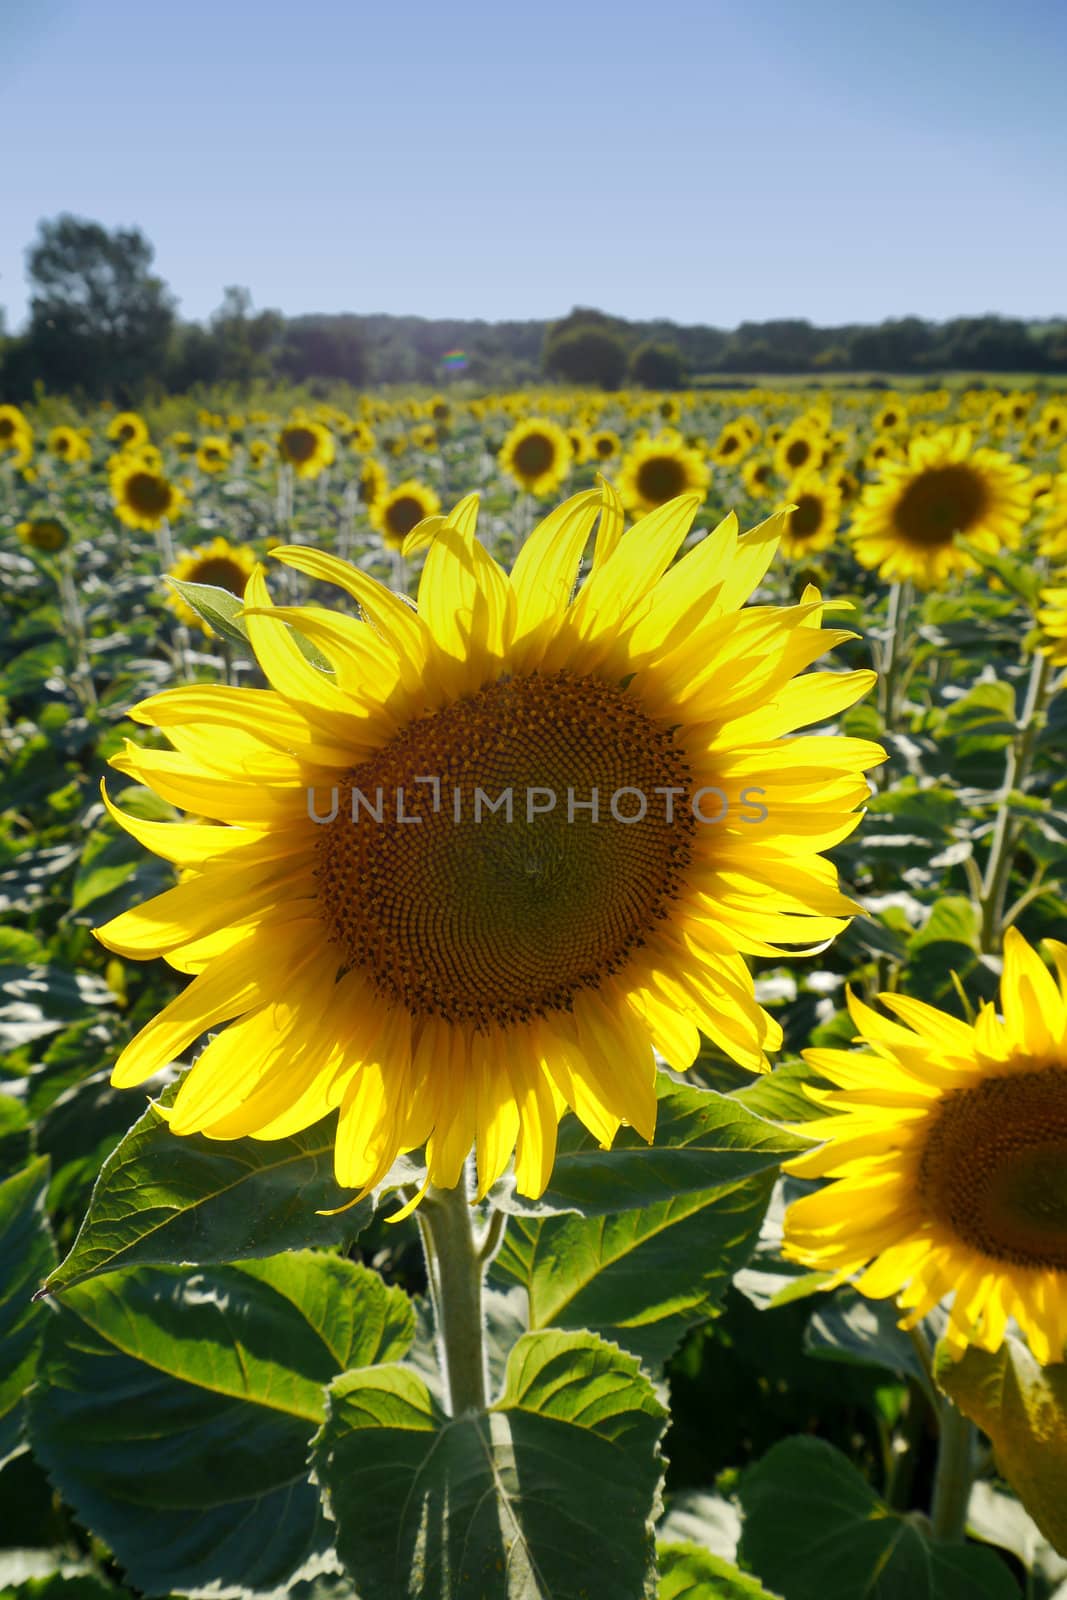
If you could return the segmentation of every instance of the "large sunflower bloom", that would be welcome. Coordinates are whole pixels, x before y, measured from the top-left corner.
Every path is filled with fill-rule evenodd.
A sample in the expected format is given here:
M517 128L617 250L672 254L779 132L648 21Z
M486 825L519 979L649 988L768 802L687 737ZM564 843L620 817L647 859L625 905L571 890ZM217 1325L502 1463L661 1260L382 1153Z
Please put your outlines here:
M451 1188L475 1142L482 1194L515 1154L518 1188L537 1196L551 1174L559 1116L568 1104L605 1147L625 1120L651 1140L656 1114L654 1046L678 1070L692 1065L702 1031L749 1070L763 1070L781 1031L757 1004L745 957L833 936L857 907L838 891L835 870L819 853L852 833L869 790L863 771L884 758L879 745L840 736L784 737L851 704L871 686L871 672L803 673L847 632L821 631L818 595L790 608L740 606L765 574L777 543L778 518L738 541L732 516L671 567L696 515L696 496L662 508L621 537L623 510L614 494L591 491L568 500L531 534L509 577L474 538L476 496L466 498L434 533L414 608L360 571L319 550L280 546L277 559L350 597L351 611L274 607L259 569L244 595L248 634L272 689L176 688L149 699L133 715L168 735L174 752L129 746L114 765L204 821L159 825L111 812L137 839L184 870L181 884L98 931L106 947L132 959L162 956L193 982L128 1044L112 1075L116 1086L138 1085L209 1030L228 1023L196 1060L168 1114L175 1133L280 1138L339 1109L335 1162L339 1183L364 1190L380 1182L399 1152L425 1145L430 1180ZM593 572L575 594L583 550L602 511ZM328 673L308 662L294 627L333 663Z
M825 1049L803 1052L816 1071L839 1088L808 1091L834 1114L803 1129L827 1142L786 1164L792 1174L836 1180L789 1207L784 1230L787 1255L843 1279L863 1270L855 1287L875 1299L895 1295L911 1327L954 1290L947 1338L957 1354L970 1343L993 1352L1001 1345L1008 1318L1015 1318L1040 1363L1061 1361L1067 1342L1067 945L1046 941L1059 969L1059 986L1021 935L1014 928L1006 933L999 1018L992 1004L983 1005L973 1026L902 994L879 997L905 1027L850 997L851 1015L871 1054Z
M666 430L655 437L647 437L634 444L623 457L619 467L618 488L624 505L634 514L649 512L683 494L695 493L703 497L710 482L710 472L700 452L687 446L679 433Z
M519 486L535 496L543 497L553 493L570 472L573 455L571 443L566 432L556 423L545 419L529 419L518 422L505 439L498 455L499 465Z
M882 578L893 581L910 579L925 588L936 586L952 575L976 570L976 562L955 543L958 535L993 555L1003 546L1015 547L1031 506L1027 470L1014 463L1007 454L987 448L973 448L971 430L959 427L911 440L907 461L882 461L880 482L866 488L854 518L852 533L857 560L868 568L877 567Z
M106 431L106 438L124 448L136 447L149 442L149 431L146 423L139 413L124 410L115 415L108 424Z

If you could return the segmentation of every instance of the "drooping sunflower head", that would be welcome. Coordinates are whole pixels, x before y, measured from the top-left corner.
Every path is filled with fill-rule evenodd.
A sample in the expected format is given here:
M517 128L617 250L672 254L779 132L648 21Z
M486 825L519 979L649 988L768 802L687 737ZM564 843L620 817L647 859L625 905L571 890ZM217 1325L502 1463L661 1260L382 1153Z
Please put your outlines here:
M115 764L205 821L169 826L119 818L141 840L188 871L160 905L131 911L99 931L106 947L133 958L163 955L193 983L123 1051L113 1081L132 1086L223 1023L188 1075L169 1114L174 1132L277 1138L339 1110L335 1164L340 1183L361 1190L378 1183L399 1152L425 1145L430 1180L451 1188L475 1143L482 1194L515 1153L519 1189L540 1194L552 1169L558 1119L568 1104L605 1146L625 1120L650 1139L656 1115L655 1048L679 1070L692 1064L703 1032L748 1069L761 1070L781 1031L757 1003L745 957L832 937L854 910L822 853L854 829L880 747L840 736L789 736L839 711L869 689L874 674L805 672L843 633L822 631L819 595L787 608L742 608L772 560L778 520L739 540L731 517L672 566L698 507L689 495L622 531L623 507L608 488L570 499L532 532L509 575L475 539L475 496L444 517L426 554L416 607L323 551L282 546L274 554L292 570L341 588L347 608L274 607L258 571L245 590L245 625L271 689L171 689L133 713L168 736L174 752L129 747ZM592 573L575 585L599 516ZM293 630L317 648L330 670L310 662Z
M131 452L128 461L120 461L110 473L110 487L116 515L128 527L150 531L158 529L164 521L174 519L185 503L185 496L179 488L161 472L139 459L135 452Z
M24 544L43 553L54 554L65 548L70 543L70 534L65 524L55 517L45 516L23 520L16 525L16 533Z
M316 477L333 462L335 455L334 439L329 429L320 423L304 418L300 418L291 422L280 430L277 447L280 458L291 466L296 476L310 479Z
M857 558L865 567L877 567L882 577L891 580L911 579L922 587L934 587L951 575L977 569L975 561L956 544L960 536L989 553L1016 545L1031 505L1027 471L1005 454L988 448L975 449L969 428L943 429L929 437L912 439L906 463L883 462L880 482L865 489L851 529Z
M834 486L813 472L799 477L790 484L785 497L795 508L788 514L782 538L782 552L793 559L802 559L826 548L833 543L840 516L840 493Z
M710 473L701 452L686 445L679 434L663 431L658 436L641 438L623 457L619 468L618 489L624 505L635 514L647 513L682 495L694 493L703 496L710 482Z
M256 566L255 552L248 546L232 544L221 535L213 540L185 552L167 575L180 581L200 584L222 589L238 598L243 598L248 581ZM195 627L210 636L212 631L197 612L173 589L168 588L167 605L186 626Z
M737 423L729 423L722 427L711 452L712 458L717 462L724 465L733 465L741 461L751 446L751 438L747 431Z
M835 1089L809 1091L830 1114L805 1129L826 1142L786 1165L797 1176L831 1178L829 1185L788 1208L785 1233L787 1255L843 1279L862 1272L856 1287L875 1298L895 1295L911 1326L954 1291L948 1337L957 1354L969 1343L991 1351L1001 1346L1008 1318L1015 1318L1040 1363L1060 1361L1067 1346L1067 946L1046 940L1059 972L1059 984L1020 934L1012 928L1005 937L999 1018L991 1003L982 1007L973 1026L901 994L881 995L881 1002L900 1021L892 1021L853 998L849 1005L866 1052L807 1050L804 1057Z
M201 472L211 475L222 473L228 468L232 459L232 446L228 437L220 434L213 434L202 437L196 451L196 464Z
M517 422L505 439L498 455L499 465L521 488L538 497L546 496L554 492L568 475L572 462L572 449L567 435L559 425L549 419L529 419Z
M748 494L754 498L762 498L770 493L773 470L773 461L768 455L748 456L741 469L742 482Z
M106 430L106 437L123 449L147 444L150 440L149 429L143 417L138 413L130 411L123 411L116 414L110 421Z
M566 429L567 438L571 449L573 465L583 465L591 456L591 441L584 429L578 426L573 426Z
M263 467L272 460L274 453L271 444L268 440L260 438L251 440L248 447L250 464L257 469Z
M374 506L385 495L388 485L388 476L385 468L375 458L368 456L360 463L357 481L358 492L361 503L368 509Z
M197 443L192 434L187 431L180 430L171 434L169 443L179 457L187 457L195 455L197 448Z
M409 533L425 518L436 515L440 509L440 502L435 490L424 484L410 478L390 490L386 489L369 505L370 522L381 534L384 542L391 548L400 549Z
M353 423L345 435L345 441L350 450L359 454L366 454L374 450L376 442L373 431L366 422L360 420Z

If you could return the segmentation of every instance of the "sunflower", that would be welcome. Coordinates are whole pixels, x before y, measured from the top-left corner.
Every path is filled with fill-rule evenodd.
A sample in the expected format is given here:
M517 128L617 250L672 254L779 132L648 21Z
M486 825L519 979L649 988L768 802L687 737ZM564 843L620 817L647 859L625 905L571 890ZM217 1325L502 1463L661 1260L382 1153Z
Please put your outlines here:
M836 488L812 472L793 480L785 496L795 507L788 515L782 537L782 552L792 559L804 558L833 544L840 516L840 494Z
M143 418L136 412L124 411L116 414L109 423L106 432L106 437L121 448L135 447L149 442L149 430Z
M702 497L710 483L710 473L700 452L686 446L680 435L668 430L655 437L646 437L636 442L622 459L619 471L618 489L624 504L632 513L648 512L683 494L695 493Z
M374 457L366 457L360 465L357 480L359 499L369 511L387 494L388 484L388 476L385 468Z
M15 456L15 466L22 467L30 460L33 452L33 430L24 413L14 405L5 404L0 406L0 457L7 455Z
M90 459L92 452L88 441L83 434L73 427L61 425L51 429L47 436L46 445L48 452L60 460L71 463Z
M761 456L747 458L741 469L742 482L749 495L755 498L766 496L770 491L770 481L773 475L773 463L770 457Z
M1019 532L1030 511L1029 473L1003 453L987 448L974 449L969 428L941 429L931 437L912 439L906 463L883 462L881 482L865 488L852 528L856 557L865 568L877 567L882 578L895 581L909 579L926 588L942 583L950 574L976 570L976 562L955 544L959 535L990 553L1018 543Z
M169 443L178 455L184 457L195 455L197 448L196 442L192 434L186 431L178 431L170 435Z
M592 434L590 440L590 458L603 462L611 459L620 453L622 447L620 437L616 432L606 429L599 429Z
M153 470L133 455L126 466L118 465L110 474L110 488L118 519L131 528L155 531L166 520L172 519L185 504L185 497L181 490L160 472Z
M184 869L180 885L98 930L105 947L133 959L163 956L193 982L127 1045L113 1072L116 1086L138 1085L209 1030L228 1024L201 1052L168 1113L174 1133L280 1138L339 1109L334 1166L340 1184L364 1191L379 1182L400 1152L425 1145L429 1181L452 1188L474 1143L483 1195L515 1152L518 1189L537 1196L552 1172L558 1119L568 1104L605 1147L625 1120L651 1140L656 1117L655 1048L678 1070L692 1065L703 1032L745 1068L762 1071L782 1032L757 1003L745 957L833 936L858 907L838 892L835 869L820 853L852 833L870 790L862 772L884 758L880 746L842 736L785 737L846 707L870 688L874 674L803 671L849 633L821 630L818 593L791 607L740 609L773 558L780 518L739 540L732 516L673 565L699 504L689 495L622 531L623 507L610 489L572 497L532 532L509 577L475 539L476 496L468 496L438 528L421 575L417 609L327 552L288 546L274 552L285 565L343 590L348 610L274 607L258 570L244 595L248 634L271 689L177 688L152 697L133 716L167 734L175 752L129 746L114 765L204 821L165 825L112 813L137 839ZM333 672L313 667L292 637L294 627L328 656ZM601 515L591 575L575 593L583 553Z
M204 436L197 447L195 459L197 467L203 472L212 475L224 472L232 461L232 447L228 437L218 434Z
M723 426L711 451L712 459L720 464L731 465L740 461L751 446L750 436L745 429L736 424L728 424Z
M864 464L867 469L877 471L884 462L904 459L904 449L898 439L890 435L876 435L868 446L864 460Z
M333 437L328 428L317 422L301 418L284 425L279 435L277 445L279 457L292 467L296 477L312 479L316 477L333 462L335 454Z
M432 423L427 422L419 424L412 428L410 435L411 442L414 448L425 451L435 450L438 445L438 436L435 427Z
M362 421L355 421L345 435L345 443L354 453L365 454L371 452L375 447L376 442L374 434L368 424Z
M898 401L888 401L875 415L873 421L874 430L878 433L891 433L905 425L907 420L906 408Z
M581 427L573 426L566 430L567 438L571 448L573 465L583 465L591 456L591 446L589 437Z
M782 436L775 449L774 461L777 474L788 481L818 465L824 448L824 443L821 433L804 417L793 424Z
M52 517L42 517L24 520L16 525L16 534L26 545L43 553L56 553L65 548L70 541L69 531L59 519Z
M214 540L186 551L166 575L180 581L206 585L225 590L238 598L243 598L249 579L256 567L255 553L249 546L232 545L223 536L217 536ZM195 610L172 588L167 595L167 606L188 626L198 627L211 637L212 631Z
M274 451L270 442L264 439L253 439L248 446L250 464L255 469L261 468L271 461L274 455Z
M792 1174L836 1180L792 1205L785 1216L785 1249L789 1257L844 1279L864 1269L856 1287L874 1299L895 1295L912 1327L951 1291L955 1292L947 1338L958 1353L968 1342L994 1352L1002 1341L1008 1317L1016 1319L1039 1363L1061 1360L1067 1336L1067 945L1045 941L1057 964L1059 986L1017 929L1005 935L999 1018L992 1004L983 1005L973 1026L902 994L883 994L881 1003L902 1022L892 1022L850 996L851 1017L872 1055L833 1049L804 1051L807 1061L837 1088L807 1091L832 1113L804 1129L827 1142L786 1164Z
M535 496L546 496L554 492L569 474L572 460L572 450L567 434L554 422L540 417L518 422L505 439L498 455L499 465L519 486Z
M1040 595L1045 604L1045 609L1037 611L1036 618L1043 631L1046 641L1042 648L1053 665L1067 665L1067 587L1044 589Z
M378 529L385 543L391 548L400 549L409 533L424 518L436 515L440 509L440 501L433 489L415 480L406 480L390 490L385 490L370 506L370 518L372 525Z

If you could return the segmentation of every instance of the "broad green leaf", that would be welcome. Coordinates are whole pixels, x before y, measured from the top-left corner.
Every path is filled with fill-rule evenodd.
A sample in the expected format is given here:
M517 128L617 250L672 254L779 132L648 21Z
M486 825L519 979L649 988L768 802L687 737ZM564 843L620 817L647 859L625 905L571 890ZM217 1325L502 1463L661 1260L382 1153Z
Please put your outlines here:
M103 1164L85 1219L69 1253L46 1287L54 1294L103 1272L137 1264L213 1263L265 1256L310 1245L331 1245L356 1236L374 1210L370 1200L332 1217L316 1213L345 1205L351 1195L337 1186L333 1176L334 1119L280 1140L211 1140L199 1135L177 1136L151 1105ZM179 1085L171 1084L160 1097L160 1104L172 1105Z
M685 1195L697 1194L772 1170L789 1156L809 1147L811 1142L776 1126L750 1111L737 1097L675 1083L664 1073L658 1083L659 1106L655 1138L650 1146L633 1128L621 1128L610 1151L603 1151L574 1115L566 1116L560 1126L558 1150L550 1184L539 1201L529 1201L515 1194L512 1179L504 1178L490 1193L494 1205L513 1214L530 1217L579 1212L589 1217L647 1206Z
M12 1172L24 1165L33 1153L33 1132L29 1115L22 1101L12 1096L0 1092L0 1172Z
M530 1328L586 1328L614 1340L652 1365L667 1360L687 1328L706 1319L713 1313L734 1272L744 1265L754 1249L775 1181L771 1170L715 1189L680 1194L677 1198L606 1216L564 1215L544 1218L512 1217L492 1270L492 1281L501 1286L517 1282L529 1293Z
M1018 1589L1002 1560L992 1551L933 1541L913 1517L891 1513L845 1456L820 1439L798 1437L782 1441L741 1478L740 1495L745 1518L738 1556L786 1600L907 1600L1019 1600Z
M56 1259L46 1213L48 1159L39 1157L0 1185L0 1467L20 1448L23 1431L23 1397L30 1386L37 1366L40 1341L48 1314L45 1308L33 1302L31 1296Z
M1067 1556L1067 1363L1041 1367L1023 1342L1009 1335L995 1355L972 1347L956 1362L943 1342L936 1348L934 1370L937 1383L960 1409L990 1436L1000 1472L1008 1480L1038 1527L1061 1556Z
M251 648L246 625L242 616L243 601L224 588L169 578L165 580L208 626L217 636L250 652Z
M901 1314L892 1302L868 1299L849 1287L845 1287L820 1303L813 1313L805 1333L804 1346L811 1354L883 1368L919 1382L936 1402L936 1397L912 1340L898 1325Z
M662 1468L657 1445L667 1416L634 1359L587 1333L543 1333L524 1336L510 1354L504 1394L489 1411L448 1418L415 1372L400 1365L345 1374L330 1386L327 1421L314 1442L313 1461L337 1527L337 1548L361 1595L406 1600L636 1600L647 1592L654 1556L652 1528Z
M980 1480L973 1484L967 1514L967 1531L969 1536L1011 1551L1030 1575L1037 1593L1051 1592L1067 1578L1067 1559L1057 1553L1044 1537L1029 1514L1014 1494L989 1482Z
M719 1557L695 1544L661 1544L656 1548L660 1577L659 1600L775 1600L758 1580Z
M965 539L957 539L956 544L964 551L983 569L996 575L1010 591L1022 598L1030 609L1036 606L1044 578L1032 559L1026 560L1004 549L991 552L983 549Z
M338 1257L302 1250L266 1260L187 1273L171 1268L135 1268L71 1288L48 1321L37 1385L30 1399L30 1435L35 1454L80 1521L109 1545L134 1586L153 1596L176 1592L222 1596L274 1590L299 1572L307 1576L330 1561L330 1532L307 1474L308 1443L324 1418L325 1386L345 1369L402 1357L414 1331L410 1301L372 1272Z

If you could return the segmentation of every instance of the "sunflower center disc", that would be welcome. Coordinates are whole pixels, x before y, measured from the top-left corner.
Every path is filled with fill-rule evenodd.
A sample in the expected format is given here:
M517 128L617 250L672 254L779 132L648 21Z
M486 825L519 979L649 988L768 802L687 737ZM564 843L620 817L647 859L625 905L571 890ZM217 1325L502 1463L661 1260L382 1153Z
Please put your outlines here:
M816 495L802 494L797 497L796 508L792 514L789 530L794 537L804 538L813 536L821 525L823 508L821 500Z
M189 575L188 581L224 589L239 598L244 595L248 575L238 563L224 556L211 556L203 558Z
M531 433L527 435L518 442L514 450L514 462L520 473L527 478L538 478L551 468L555 459L555 448L552 440L542 434Z
M909 483L898 502L894 515L897 526L905 538L918 546L935 546L950 543L956 534L964 532L980 518L986 507L986 493L981 481L966 465L951 465L924 471Z
M1029 1267L1067 1270L1067 1067L1053 1066L989 1079L976 1087L947 1094L923 1153L918 1177L921 1197L933 1217L951 1229L956 1236L989 1257Z
M284 443L284 452L290 461L297 463L303 463L311 459L315 452L317 443L316 435L312 430L300 427L285 429L282 436Z
M570 1007L576 994L620 968L670 911L689 861L695 825L688 799L691 769L671 732L648 716L632 696L610 684L564 671L498 682L411 723L394 741L339 780L337 817L321 826L317 874L324 919L348 966L364 970L384 997L402 1003L411 1013L481 1026L512 1023ZM671 801L658 790L683 790Z
M155 516L164 513L170 505L171 495L170 488L166 481L152 473L134 473L127 481L125 487L125 495L128 502L136 511Z
M637 470L636 481L639 494L647 503L662 504L684 492L687 482L685 468L681 462L670 456L653 456L642 462Z
M426 508L420 500L411 495L404 495L393 501L388 508L386 519L389 533L399 538L406 537L426 515Z

